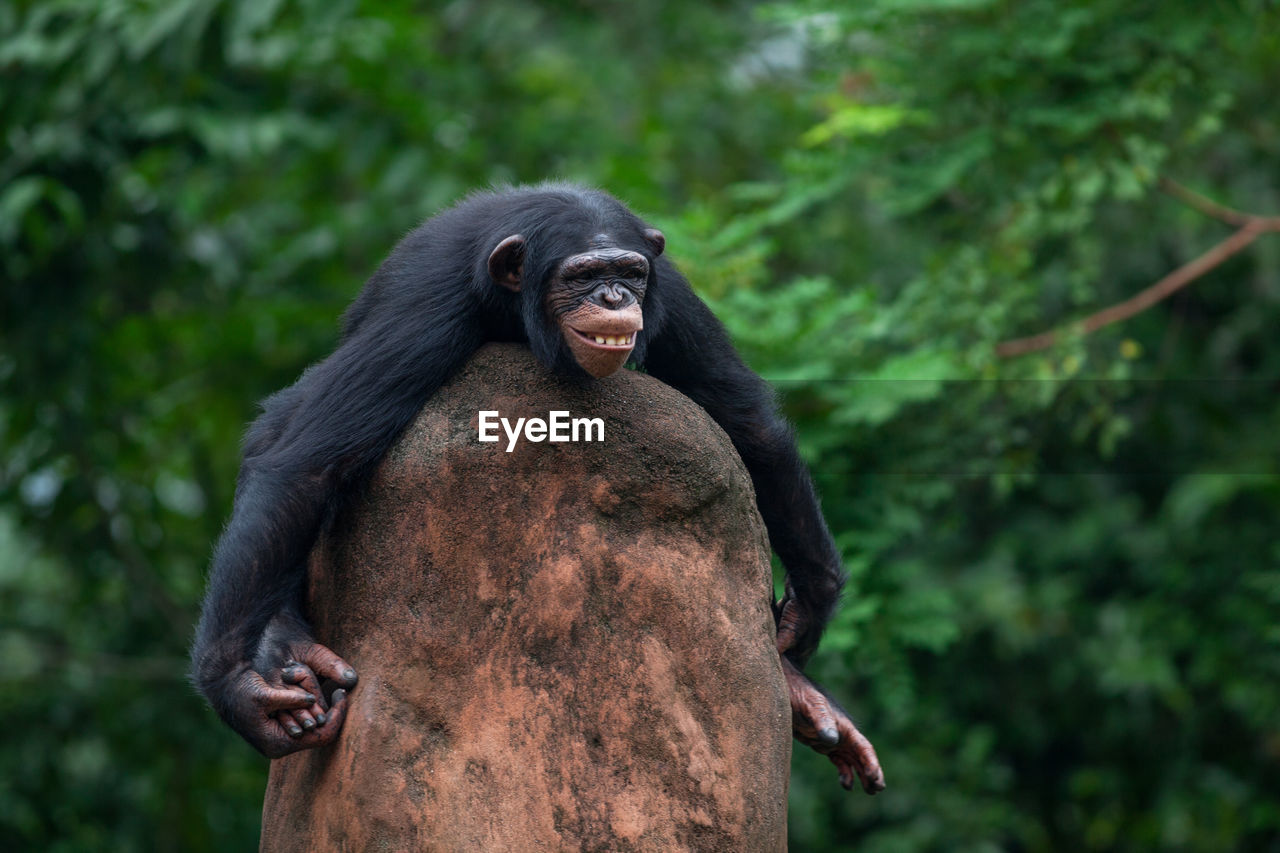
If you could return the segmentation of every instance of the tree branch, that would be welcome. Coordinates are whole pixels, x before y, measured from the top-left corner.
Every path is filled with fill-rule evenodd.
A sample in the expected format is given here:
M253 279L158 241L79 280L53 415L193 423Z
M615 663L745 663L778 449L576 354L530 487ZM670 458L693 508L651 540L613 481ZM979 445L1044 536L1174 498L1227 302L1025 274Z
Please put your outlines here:
M1159 176L1157 184L1161 190L1206 215L1237 227L1243 227L1259 220L1277 219L1277 217L1264 217L1243 212L1224 206L1165 176Z
M1158 303L1247 247L1264 232L1280 232L1280 216L1266 217L1248 214L1221 205L1168 178L1162 177L1158 181L1161 189L1204 214L1237 227L1235 232L1196 258L1180 267L1132 297L1093 314L1074 324L1035 335L1001 342L996 347L997 357L1010 358L1053 347L1062 338L1074 334L1089 334L1108 325L1127 319Z

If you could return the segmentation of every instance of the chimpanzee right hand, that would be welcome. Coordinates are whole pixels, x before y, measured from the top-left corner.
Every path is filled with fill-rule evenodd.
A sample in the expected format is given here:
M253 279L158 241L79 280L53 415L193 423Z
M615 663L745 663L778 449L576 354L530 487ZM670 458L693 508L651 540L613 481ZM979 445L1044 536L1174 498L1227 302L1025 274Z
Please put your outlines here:
M242 669L228 677L221 710L228 723L266 757L275 759L297 751L324 746L334 742L341 730L347 708L347 691L358 683L355 670L328 648L307 638L291 642L270 644L272 649L260 649L252 665L246 663ZM339 685L328 701L320 687L323 678Z

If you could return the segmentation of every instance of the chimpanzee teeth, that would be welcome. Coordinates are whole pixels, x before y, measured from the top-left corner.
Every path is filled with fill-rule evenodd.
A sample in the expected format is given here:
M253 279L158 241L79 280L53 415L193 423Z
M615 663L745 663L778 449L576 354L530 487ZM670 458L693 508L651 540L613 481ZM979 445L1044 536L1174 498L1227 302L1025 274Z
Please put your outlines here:
M596 335L593 338L596 343L604 345L616 346L627 345L631 344L632 340L632 336L602 336Z

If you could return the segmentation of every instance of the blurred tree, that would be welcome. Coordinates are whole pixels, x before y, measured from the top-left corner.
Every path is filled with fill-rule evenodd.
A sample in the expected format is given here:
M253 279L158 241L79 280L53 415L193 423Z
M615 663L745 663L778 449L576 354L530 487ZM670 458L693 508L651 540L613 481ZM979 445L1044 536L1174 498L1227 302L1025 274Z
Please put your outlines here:
M832 523L845 536L854 589L819 663L829 681L844 681L885 759L890 788L881 801L849 803L824 787L812 757L797 755L792 838L802 850L856 844L858 849L1273 849L1280 841L1277 748L1277 497L1277 317L1280 239L1266 235L1162 304L1123 323L1014 360L997 359L996 342L1059 326L1126 299L1231 234L1172 178L1248 212L1280 214L1280 125L1265 105L1280 74L1280 5L1229 2L1208 18L1195 3L897 2L773 6L772 13L807 49L798 73L817 118L784 157L784 178L752 183L731 232L702 237L727 254L765 245L749 289L720 277L714 254L698 271L751 359L781 382L811 453Z

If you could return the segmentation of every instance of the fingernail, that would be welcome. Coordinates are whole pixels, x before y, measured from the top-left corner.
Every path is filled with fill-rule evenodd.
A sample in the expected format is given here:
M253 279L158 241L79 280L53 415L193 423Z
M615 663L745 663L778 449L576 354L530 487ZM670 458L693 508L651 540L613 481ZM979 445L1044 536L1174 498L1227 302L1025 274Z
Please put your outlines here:
M324 714L318 714L315 716L315 720L318 725L322 725L326 722L327 718Z
M356 679L356 673L353 669L349 668L344 671L343 675L345 680L349 682Z
M289 727L288 731L292 736L297 737L302 734L302 729L295 725Z
M836 745L839 741L839 734L836 728L832 727L821 730L818 734L819 739L826 745Z
M316 723L314 719L303 720L303 727L309 730L315 727Z
M303 698L309 703L314 703L315 699L312 694L306 693Z
M346 691L340 688L332 693L332 702L335 704L341 701L346 695Z

